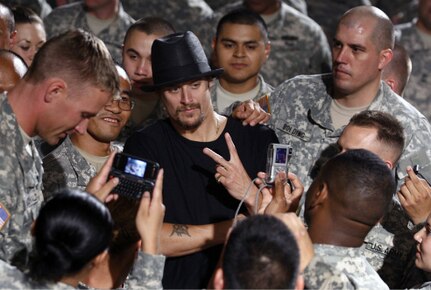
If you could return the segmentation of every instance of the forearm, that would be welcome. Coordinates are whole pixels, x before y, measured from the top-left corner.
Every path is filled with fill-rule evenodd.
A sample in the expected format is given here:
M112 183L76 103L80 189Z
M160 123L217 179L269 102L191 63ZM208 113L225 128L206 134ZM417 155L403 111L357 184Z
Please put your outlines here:
M170 257L181 256L198 252L207 248L224 243L228 232L232 225L233 219L213 224L199 225L190 225L178 224L164 223L162 228L161 241L161 252L162 254Z

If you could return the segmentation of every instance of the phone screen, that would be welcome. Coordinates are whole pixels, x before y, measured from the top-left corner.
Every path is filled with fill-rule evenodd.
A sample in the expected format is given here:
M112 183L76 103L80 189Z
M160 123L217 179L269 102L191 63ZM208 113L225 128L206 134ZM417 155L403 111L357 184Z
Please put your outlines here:
M144 176L147 164L145 161L140 160L129 157L127 157L127 161L126 165L124 169L124 172L135 176L143 178Z

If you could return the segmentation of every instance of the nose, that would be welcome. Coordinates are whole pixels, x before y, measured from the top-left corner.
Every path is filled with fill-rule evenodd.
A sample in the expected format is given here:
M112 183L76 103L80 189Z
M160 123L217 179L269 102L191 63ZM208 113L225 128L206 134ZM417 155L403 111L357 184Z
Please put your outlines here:
M237 45L234 51L234 56L237 57L243 57L245 55L244 48L242 45Z
M183 104L187 104L192 103L192 95L190 91L189 90L189 86L187 85L183 85L181 88L181 103Z
M76 131L80 134L84 134L86 132L89 120L90 119L87 118L83 119L74 127L75 131Z
M120 113L122 111L119 104L119 100L111 100L105 105L104 109L115 114Z
M139 63L136 70L136 74L140 76L151 77L151 64L147 61L144 59L142 59Z
M420 244L422 241L424 237L426 230L424 226L422 229L417 232L414 236L415 241Z
M335 49L333 50L334 58L335 62L338 63L345 63L346 61L347 52L347 48L345 47L337 49Z

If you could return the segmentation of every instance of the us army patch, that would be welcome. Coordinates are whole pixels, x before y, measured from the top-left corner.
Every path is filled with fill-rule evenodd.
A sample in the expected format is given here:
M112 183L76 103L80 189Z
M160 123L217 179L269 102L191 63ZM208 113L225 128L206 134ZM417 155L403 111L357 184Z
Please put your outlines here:
M0 232L6 224L10 218L10 214L6 208L1 202L0 205Z

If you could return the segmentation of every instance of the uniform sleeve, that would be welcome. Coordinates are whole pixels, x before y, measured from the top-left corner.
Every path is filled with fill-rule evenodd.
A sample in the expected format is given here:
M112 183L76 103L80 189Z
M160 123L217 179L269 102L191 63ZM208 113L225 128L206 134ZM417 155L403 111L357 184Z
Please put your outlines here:
M134 264L133 269L128 278L125 284L125 289L163 289L162 284L162 280L164 268L165 261L166 257L162 255L152 255L144 253L139 251L137 259Z
M355 285L348 278L345 274L337 270L333 267L327 264L317 260L313 259L309 265L305 269L303 274L304 276L305 288L310 289L348 289L356 289Z

